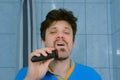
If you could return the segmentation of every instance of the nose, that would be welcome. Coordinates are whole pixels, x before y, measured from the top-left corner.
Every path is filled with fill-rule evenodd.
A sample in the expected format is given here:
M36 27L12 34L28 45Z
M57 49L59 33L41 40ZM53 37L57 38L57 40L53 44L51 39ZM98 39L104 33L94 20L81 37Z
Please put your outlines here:
M62 33L58 33L57 35L57 39L64 38L64 35Z

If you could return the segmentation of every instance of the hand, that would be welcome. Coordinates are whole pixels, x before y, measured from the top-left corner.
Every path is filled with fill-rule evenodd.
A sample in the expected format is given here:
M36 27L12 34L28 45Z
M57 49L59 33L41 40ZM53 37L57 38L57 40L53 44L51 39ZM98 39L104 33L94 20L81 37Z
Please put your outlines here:
M38 56L39 57L41 55L45 56L49 55L45 52L48 52L50 55L54 49L55 51L55 48L44 48L42 49L36 50L32 52L29 56L29 61L28 68L28 72L26 77L25 80L39 80L43 77L44 77L48 69L48 67L50 63L50 62L54 60L53 58L48 60L37 62L32 62L31 59L33 56Z

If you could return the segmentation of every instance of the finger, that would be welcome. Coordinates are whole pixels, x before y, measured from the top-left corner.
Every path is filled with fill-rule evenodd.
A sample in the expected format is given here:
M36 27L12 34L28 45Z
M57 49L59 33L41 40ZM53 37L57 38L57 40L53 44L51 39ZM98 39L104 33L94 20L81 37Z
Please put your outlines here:
M40 54L43 56L47 56L48 55L45 50L41 50Z
M42 49L36 50L42 54L42 55L47 56L46 53L47 52L49 54L51 54L54 49L55 51L55 48L44 48Z
M39 56L38 57L42 55L43 56L48 56L48 54L51 54L54 49L55 51L55 48L41 48L43 49L38 49L33 51L30 55L31 57L35 56Z
M40 52L37 50L33 51L30 55L31 57L34 56L38 56L39 57L40 56Z

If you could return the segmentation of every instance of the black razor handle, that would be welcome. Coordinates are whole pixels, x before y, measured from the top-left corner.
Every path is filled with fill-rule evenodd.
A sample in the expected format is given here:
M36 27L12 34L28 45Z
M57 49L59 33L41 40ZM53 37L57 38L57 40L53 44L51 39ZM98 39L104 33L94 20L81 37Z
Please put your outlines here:
M47 60L52 58L56 58L57 56L57 52L56 54L57 51L55 49L54 52L53 50L51 54L46 53L49 55L45 56L41 55L40 57L34 56L30 59L32 60L30 61L35 62Z

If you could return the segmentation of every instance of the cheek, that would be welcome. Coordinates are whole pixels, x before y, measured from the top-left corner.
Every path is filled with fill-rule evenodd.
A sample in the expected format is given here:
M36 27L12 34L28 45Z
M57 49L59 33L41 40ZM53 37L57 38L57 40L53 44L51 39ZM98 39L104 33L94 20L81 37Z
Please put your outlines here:
M73 36L72 38L71 36L67 38L68 42L71 44L73 44Z
M73 40L70 45L70 48L73 48L74 46Z
M74 46L73 38L70 38L68 42L70 48L73 48Z
M54 39L51 37L47 37L45 41L45 45L46 47L50 47L54 45L53 44Z

